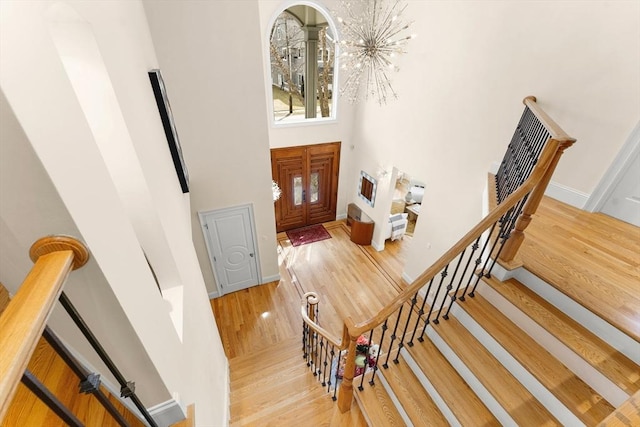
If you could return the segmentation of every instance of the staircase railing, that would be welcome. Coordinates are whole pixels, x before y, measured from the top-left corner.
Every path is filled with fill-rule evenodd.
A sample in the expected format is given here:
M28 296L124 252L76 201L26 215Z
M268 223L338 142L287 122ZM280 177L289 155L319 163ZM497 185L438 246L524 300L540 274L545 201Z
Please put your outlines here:
M80 379L79 392L92 393L119 425L124 426L130 425L100 389L100 375L88 371L76 360L55 335L45 324L55 304L57 298L77 326L105 364L121 385L121 396L130 398L151 427L157 425L135 393L134 383L126 381L107 353L98 341L62 289L71 271L82 267L89 260L89 250L79 241L69 236L50 236L37 240L30 249L30 256L35 264L23 282L15 296L0 316L0 347L2 354L0 358L0 422L4 420L20 381L67 424L71 426L83 426L82 422L51 393L41 381L26 368L41 336L45 338L54 350Z
M575 141L564 133L535 103L534 97L524 99L526 108L496 179L498 205L450 249L420 275L372 318L356 324L350 316L344 319L343 335L340 340L321 327L318 320L318 299L315 293L306 294L302 306L303 328L303 352L308 366L332 394L342 412L349 411L353 397L353 383L356 370L356 355L364 349L374 349L374 354L365 355L364 374L360 376L358 388L362 389L365 378L373 385L378 367L388 368L389 360L399 364L400 352L405 345L414 346L415 340L422 342L429 324L438 324L441 318L446 320L455 300L465 301L466 296L473 297L476 288L482 277L489 276L496 262L508 248L511 261L519 245L507 246L513 233L522 234L544 191L563 151Z

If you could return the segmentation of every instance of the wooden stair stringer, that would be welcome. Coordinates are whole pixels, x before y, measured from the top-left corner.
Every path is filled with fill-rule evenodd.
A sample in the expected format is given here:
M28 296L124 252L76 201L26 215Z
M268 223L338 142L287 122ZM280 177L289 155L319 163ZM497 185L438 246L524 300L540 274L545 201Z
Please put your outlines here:
M594 425L612 412L615 408L570 370L481 296L476 293L475 297L467 299L464 303L458 304L453 311L454 315L515 377L565 425L573 425L581 422L587 425Z
M451 362L498 419L502 424L558 426L562 425L501 363L493 357L475 337L454 317L450 317L448 321L441 321L436 327L428 328L428 335L442 352L446 353Z
M530 289L514 278L502 281L492 277L483 279L489 291L480 288L480 293L490 298L492 290L559 342L629 396L640 390L640 367L630 359ZM536 335L535 339L568 366L576 367L576 364L562 358L546 340L540 338L540 334L520 322L516 322L532 336ZM593 388L599 388L592 383ZM614 399L609 399L614 403Z

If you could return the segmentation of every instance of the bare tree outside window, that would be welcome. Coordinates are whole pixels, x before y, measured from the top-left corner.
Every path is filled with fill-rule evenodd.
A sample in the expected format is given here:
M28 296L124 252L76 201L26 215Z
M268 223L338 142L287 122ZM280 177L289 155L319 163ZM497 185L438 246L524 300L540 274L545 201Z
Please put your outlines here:
M302 87L294 81L294 76L302 73L304 66L304 33L299 22L292 16L284 10L277 18L272 29L270 40L270 45L274 107L274 111L278 111L275 103L282 104L282 94L288 95L288 114L294 114L294 103L297 108L304 110Z
M274 119L278 121L302 121L306 118L332 118L334 83L334 74L336 43L326 17L321 11L309 5L294 5L280 13L273 24L270 35L271 78ZM306 77L313 71L312 81ZM313 52L306 51L313 48Z
M321 117L330 117L330 111L329 107L332 96L333 68L335 50L333 48L332 50L333 44L327 43L327 30L326 27L321 29L319 37L322 66L319 75L318 94L318 98L320 106Z

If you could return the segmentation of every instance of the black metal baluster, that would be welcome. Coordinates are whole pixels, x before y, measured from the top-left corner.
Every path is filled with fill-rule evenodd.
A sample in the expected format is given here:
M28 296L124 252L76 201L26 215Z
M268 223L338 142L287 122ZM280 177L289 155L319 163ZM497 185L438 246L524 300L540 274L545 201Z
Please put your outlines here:
M387 355L387 357L383 366L386 370L388 367L388 361L390 357L393 347L393 342L395 341L396 337L396 333L397 329L404 306L400 306L397 317L393 332L392 333L390 342L389 347L389 351Z
M447 264L441 273L441 278L432 303L427 317L429 320L433 311L434 306L437 302L437 299L440 293L443 283L448 275L448 268L450 264ZM439 320L434 318L433 323L438 324Z
M128 427L129 423L124 419L122 415L100 389L100 375L91 373L82 366L68 350L48 326L46 326L43 332L43 336L49 344L80 380L80 391L86 394L91 393L110 414L121 427Z
M400 363L399 362L399 358L400 352L404 345L404 341L408 327L411 318L413 313L413 309L417 303L417 291L411 299L411 304L407 318L398 347L398 351L394 360L392 361L396 364Z
M469 274L469 267L476 251L479 247L481 236L479 236L476 240L471 246L472 250L469 256L462 275L460 277L458 284L454 293L451 298L451 301L446 312L443 316L444 319L448 320L448 316L454 302L456 301L459 290L466 276L469 275L467 286L473 278L473 271ZM476 267L480 261L476 259Z
M51 393L29 370L26 369L20 381L28 388L59 417L68 425L74 427L84 427L83 423Z
M463 259L466 252L465 248L460 254L453 274L446 288L446 293L443 297L438 313L434 322L439 319L445 303L450 292L453 287L453 283L455 280L458 271ZM448 321L448 317L444 319Z
M338 358L336 366L336 380L333 393L332 400L335 401L337 400L337 391L339 382L338 378L338 374L340 362L342 357L343 350L340 350L338 354Z
M410 341L409 342L409 346L413 346L413 340L417 331L419 328L419 323L424 313L424 307L427 301L427 298L430 292L435 277L432 277L429 283L421 308L418 313L419 315L416 321L415 327ZM430 320L427 318L423 321L425 321L425 329ZM423 342L423 339L422 335L418 337L418 342ZM423 332L424 334L424 329Z
M319 345L320 349L317 361L317 367L316 365L317 370L317 374L320 376L323 372L322 363L322 358L324 350L324 337L320 335L320 341Z
M302 347L303 357L306 361L307 354L306 349L307 335L308 331L308 327L305 321L303 319L302 324L302 328L303 332L302 337Z
M474 274L481 277L482 273L481 271L477 271L480 264L481 264L483 256L487 247L491 240L491 236L492 236L496 226L499 220L492 225L488 235L483 245L482 249L478 255L478 257L475 262L475 270L476 270ZM470 282L474 276L471 276L469 282L465 288L460 298L461 301L465 301L465 296L469 288Z
M375 383L375 377L378 370L379 358L381 351L385 333L387 328L387 320L385 320L384 325L383 323L382 330L381 341L378 347L378 350L375 357L375 364L374 362L372 377L369 383L372 387Z
M361 376L360 384L358 388L361 392L363 389L363 385L368 366L368 354L369 353L365 354L365 364L362 375ZM373 330L371 330L369 334L368 343L369 345L366 347L370 347L372 343L373 334Z
M477 274L477 277L473 287L468 294L472 299L475 295L475 291L480 281L483 276L489 277L487 266L491 261L496 247L504 236L504 232L505 228L510 221L510 216L513 212L513 206L500 220L501 224L499 229L498 236L495 238L484 264L480 270Z
M311 368L314 377L318 376L318 341L320 334L314 331L313 336L313 356L310 362L314 365Z
M327 345L324 346L324 353L323 370L322 375L323 375L322 380L322 384L323 388L326 384L327 370L328 360L327 362L328 356L328 342L327 340ZM322 346L322 341L321 344Z
M101 359L102 360L121 386L121 397L130 398L135 405L150 425L152 427L157 427L156 423L135 393L135 383L126 380L97 339L63 291L58 299L69 315Z
M335 347L332 343L330 353L330 366L331 366L330 370L329 379L327 383L326 384L327 388L327 392L330 392L330 389L333 382L332 383L332 378L335 378L335 382L337 385L337 377L339 365L339 361L340 360L336 361L335 371L333 370L333 366L335 354ZM323 386L325 385L324 383Z

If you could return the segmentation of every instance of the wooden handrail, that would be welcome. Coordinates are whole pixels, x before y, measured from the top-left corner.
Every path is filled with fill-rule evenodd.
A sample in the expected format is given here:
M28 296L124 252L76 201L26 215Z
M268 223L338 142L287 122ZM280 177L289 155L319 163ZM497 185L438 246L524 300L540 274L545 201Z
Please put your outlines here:
M357 337L379 326L433 278L437 274L450 263L466 248L495 223L524 197L534 189L544 177L547 169L552 163L559 145L558 141L550 140L541 155L539 161L528 179L515 191L496 207L451 248L429 267L375 315L369 319L357 324L348 316L344 321L343 338L339 341L324 329L310 319L306 312L306 297L303 301L301 312L304 321L310 328L341 349L348 348L351 354L355 354L355 346ZM353 398L353 374L355 366L354 358L348 357L338 399L338 407L343 412L349 411Z
M544 150L536 167L529 178L514 192L484 218L454 245L420 275L407 287L373 317L363 322L354 325L353 329L349 329L349 334L356 337L378 326L398 309L424 286L440 271L460 254L464 249L470 245L486 230L497 221L521 199L534 188L544 176L547 168L554 157L557 146L557 142L553 141Z
M528 96L523 99L523 104L529 108L534 113L538 120L542 123L553 139L560 141L571 141L572 143L576 141L576 139L571 137L537 104L537 100L535 96Z
M487 230L528 195L521 217L516 221L515 231L517 244L511 247L507 246L513 238L509 239L502 252L513 256L523 238L522 233L537 208L563 151L574 143L575 139L567 135L536 103L535 97L531 96L524 99L523 102L543 125L551 136L547 142L530 176L472 229L375 315L369 319L357 324L348 316L344 321L343 339L339 341L309 318L306 312L305 299L302 310L303 320L309 327L340 349L349 348L350 352L354 351L357 337L379 326L440 272ZM349 410L353 396L353 386L354 358L350 357L347 362L338 400L338 406L343 413Z
M2 354L0 358L0 421L3 419L15 393L19 382L27 366L56 301L71 270L79 268L89 260L89 251L81 242L74 238L66 236L50 236L38 240L31 247L30 256L35 263L16 294L0 317L0 347Z
M329 343L333 345L339 350L343 350L347 348L349 340L348 328L343 328L343 335L341 340L337 338L327 330L319 326L315 321L316 320L310 318L307 312L306 305L309 300L309 297L317 299L317 294L313 292L308 292L303 295L301 307L301 314L304 322L314 331L325 338Z

